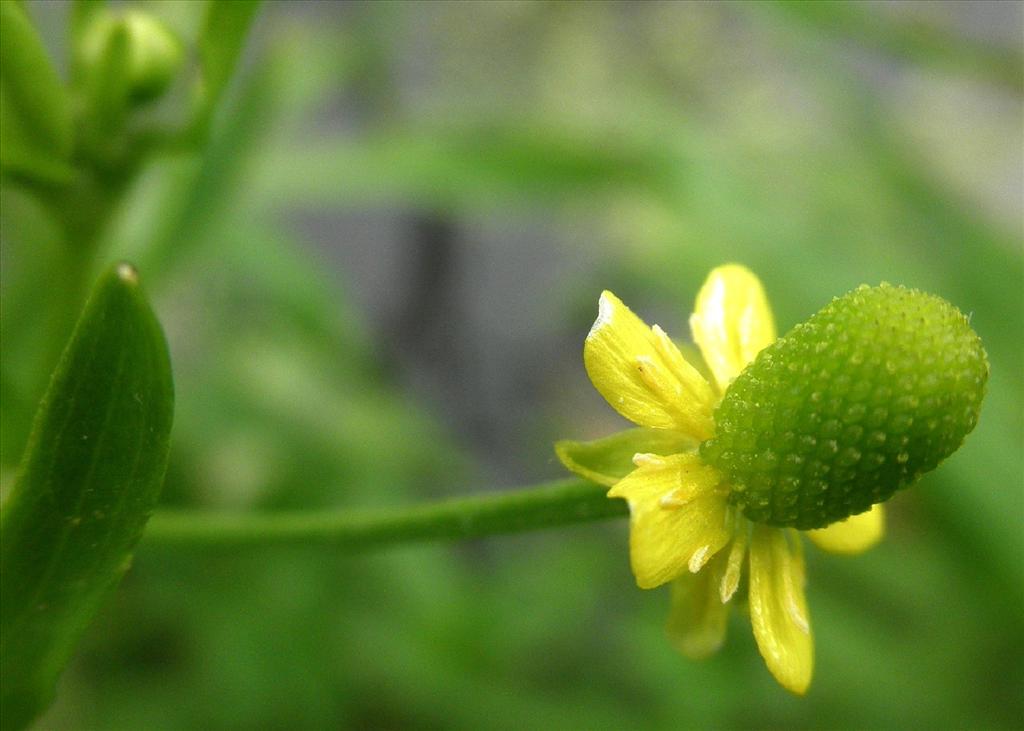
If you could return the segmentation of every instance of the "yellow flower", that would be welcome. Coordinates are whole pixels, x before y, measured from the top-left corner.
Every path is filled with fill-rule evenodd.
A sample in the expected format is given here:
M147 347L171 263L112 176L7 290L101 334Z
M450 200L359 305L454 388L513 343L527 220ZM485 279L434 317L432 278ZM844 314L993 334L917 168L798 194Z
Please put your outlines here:
M649 327L608 290L600 296L599 314L585 342L584 363L594 386L617 412L641 427L592 443L560 442L555 448L567 468L610 487L609 497L627 499L630 511L630 551L632 568L639 586L646 589L671 582L670 639L684 654L697 658L708 656L722 646L729 610L745 575L749 612L755 638L766 664L779 683L794 693L803 694L812 680L813 643L804 590L805 576L801 531L752 523L729 501L730 485L723 475L701 460L696 447L715 434L714 409L734 378L776 337L774 322L761 282L744 266L725 265L712 271L701 289L690 322L693 339L702 356L711 380L689 362L659 326ZM881 504L871 510L822 529L803 531L817 546L837 553L855 553L873 546L882 536L884 519ZM631 466L622 469L623 455L632 455Z

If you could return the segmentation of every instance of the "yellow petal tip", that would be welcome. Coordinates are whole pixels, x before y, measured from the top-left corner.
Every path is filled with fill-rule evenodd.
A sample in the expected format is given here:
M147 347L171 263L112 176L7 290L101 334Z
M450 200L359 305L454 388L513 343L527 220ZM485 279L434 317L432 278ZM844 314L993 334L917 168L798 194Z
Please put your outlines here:
M587 339L593 336L600 330L607 325L611 323L617 299L609 290L603 290L599 298L598 307L598 314L588 334Z

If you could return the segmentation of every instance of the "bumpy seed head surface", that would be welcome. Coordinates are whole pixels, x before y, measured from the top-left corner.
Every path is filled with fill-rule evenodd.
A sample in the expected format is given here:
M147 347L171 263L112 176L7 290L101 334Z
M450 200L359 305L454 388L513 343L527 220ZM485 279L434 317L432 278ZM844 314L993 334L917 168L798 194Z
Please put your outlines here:
M982 344L961 312L940 298L913 290L884 284L877 287L863 286L837 299L763 351L731 384L715 412L716 434L699 448L703 459L725 473L732 486L731 498L751 521L803 529L818 528L866 510L911 483L957 449L976 424L988 374L988 363Z

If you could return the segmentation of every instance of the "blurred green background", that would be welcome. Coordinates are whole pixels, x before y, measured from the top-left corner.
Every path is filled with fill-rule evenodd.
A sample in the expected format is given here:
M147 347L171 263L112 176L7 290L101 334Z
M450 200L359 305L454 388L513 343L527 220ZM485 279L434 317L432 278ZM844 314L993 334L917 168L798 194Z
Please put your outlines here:
M681 339L696 289L711 266L742 261L763 277L782 332L855 285L885 280L936 292L967 312L989 351L993 373L979 426L947 464L892 501L887 541L864 557L809 555L809 600L817 646L815 679L807 698L790 697L763 668L746 619L735 612L724 652L703 664L676 655L663 636L667 591L639 592L629 571L625 521L451 545L412 546L349 557L298 548L209 553L141 544L132 571L87 635L40 729L679 729L692 728L1007 729L1024 727L1024 258L1022 254L1022 4L1017 2L855 3L266 2L239 71L203 150L164 154L151 161L104 233L100 265L121 256L137 263L169 337L178 393L174 441L164 501L170 507L236 511L392 505L525 484L563 474L549 447L554 439L602 437L625 425L590 387L582 367L582 343L604 287ZM2 189L3 476L10 481L62 326L52 282L63 255L59 234L30 193L5 179ZM65 57L66 3L27 2L58 63ZM191 43L202 11L201 2L145 3Z

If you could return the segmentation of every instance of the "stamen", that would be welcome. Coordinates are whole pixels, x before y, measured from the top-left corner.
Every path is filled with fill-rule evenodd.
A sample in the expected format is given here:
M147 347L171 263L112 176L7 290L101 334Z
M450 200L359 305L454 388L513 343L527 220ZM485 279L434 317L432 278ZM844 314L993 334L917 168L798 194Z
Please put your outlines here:
M704 545L693 553L689 561L689 568L690 572L696 574L701 570L710 558L709 553L710 545Z
M651 357L644 355L640 355L635 358L637 369L642 379L649 388L656 393L660 393L663 389L656 371L657 365Z
M677 509L690 503L693 499L693 495L687 496L679 489L675 489L663 495L659 500L659 504L662 508L669 509Z
M747 552L748 534L747 526L743 525L736 530L728 558L726 569L720 584L720 595L723 603L727 603L737 591L741 577L743 562Z
M636 467L663 467L666 463L665 459L661 456L650 453L636 453L631 460Z
M640 379L649 391L654 401L678 416L685 417L685 413L680 411L678 405L683 394L680 383L666 367L663 361L647 355L637 355L634 361Z

